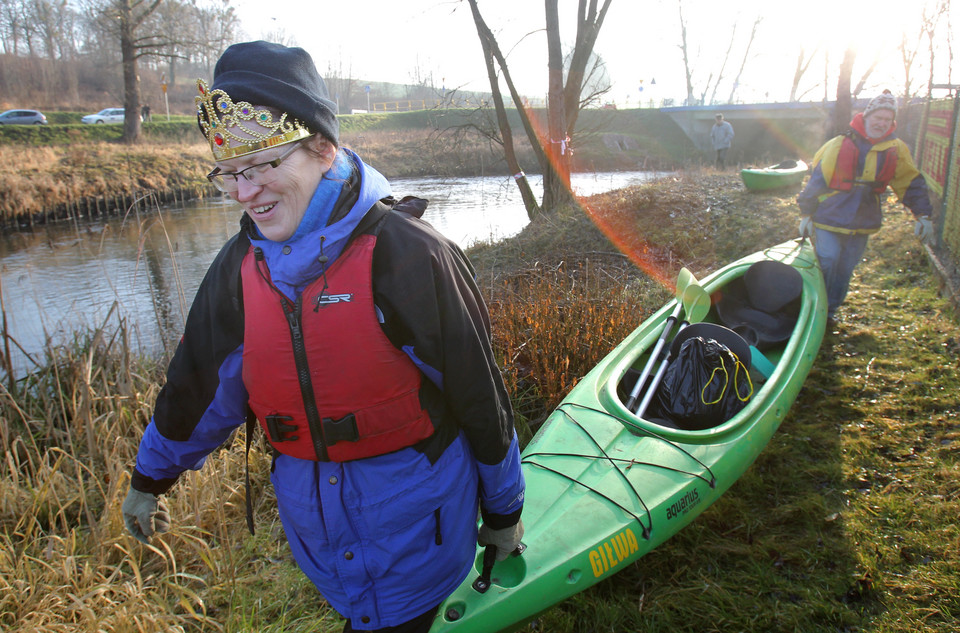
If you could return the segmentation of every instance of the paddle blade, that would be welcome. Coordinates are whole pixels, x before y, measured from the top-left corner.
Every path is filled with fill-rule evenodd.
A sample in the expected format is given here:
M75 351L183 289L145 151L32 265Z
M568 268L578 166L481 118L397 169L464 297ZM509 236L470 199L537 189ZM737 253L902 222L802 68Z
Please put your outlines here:
M683 294L682 299L685 315L685 320L690 323L694 323L702 321L709 312L711 305L711 301L710 296L703 287L695 283L692 285L688 285Z
M693 284L698 284L696 278L691 271L684 267L680 271L678 275L675 295L678 301L682 298L686 288Z

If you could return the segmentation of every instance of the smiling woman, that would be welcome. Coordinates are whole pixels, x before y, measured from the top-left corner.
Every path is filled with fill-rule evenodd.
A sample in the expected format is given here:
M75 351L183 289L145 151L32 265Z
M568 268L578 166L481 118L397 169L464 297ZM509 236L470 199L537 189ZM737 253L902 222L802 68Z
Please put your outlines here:
M251 434L257 422L276 453L272 478L281 520L297 565L347 621L346 630L425 632L439 604L465 577L479 541L497 546L504 557L520 543L524 483L510 402L492 350L489 318L469 260L457 246L420 219L427 202L417 198L394 201L388 181L353 152L339 147L339 123L325 83L305 50L257 41L231 45L217 62L211 87L199 80L198 118L217 166L207 177L244 208L240 231L228 240L208 270L191 308L183 337L141 443L123 513L129 533L142 542L169 528L170 518L160 498L186 470L195 469L243 423Z

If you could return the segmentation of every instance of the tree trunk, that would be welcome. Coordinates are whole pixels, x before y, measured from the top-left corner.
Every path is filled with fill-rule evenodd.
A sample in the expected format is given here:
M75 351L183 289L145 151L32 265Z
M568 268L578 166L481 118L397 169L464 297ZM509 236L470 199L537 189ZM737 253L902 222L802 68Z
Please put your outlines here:
M739 81L749 57L750 50L754 41L759 25L763 19L759 16L755 19L739 70L734 80L728 101L728 103L733 103L734 99L735 93L739 86Z
M559 30L558 0L545 0L546 28L548 47L548 135L545 144L550 167L543 172L544 192L543 207L550 211L556 210L560 205L572 199L570 188L570 157L564 104L563 63Z
M135 29L137 25L134 18L130 0L120 0L119 4L120 12L120 40L124 86L124 105L125 111L123 141L128 144L135 144L139 142L141 133L140 102L137 47L135 40Z
M468 0L481 41L490 49L483 49L496 60L544 176L544 201L541 211L554 211L558 202L572 197L569 187L570 134L577 117L580 93L586 68L602 22L612 0L604 0L602 9L597 11L598 0L579 0L579 14L576 44L565 86L563 82L563 65L560 47L557 0L545 0L547 21L550 92L548 110L548 132L539 133L527 112L513 82L505 59L492 33L480 15L476 0ZM559 156L567 166L557 170ZM494 75L491 79L491 88L499 84ZM555 84L559 79L559 93ZM562 142L552 144L551 140Z
M828 135L828 138L844 133L847 129L852 118L851 79L856 53L854 49L848 48L845 52L841 66L837 86L837 93L832 122L832 129Z
M696 100L694 93L687 40L687 30L682 8L682 0L678 0L678 8L681 31L681 42L680 46L684 65L687 97L685 105L691 106L696 104Z
M801 47L798 57L791 89L789 101L793 102L798 100L798 88L802 77L807 71L812 60L818 49L819 48L815 48L808 58L805 54L805 49Z
M522 98L513 82L504 56L498 45L494 36L480 14L477 4L477 0L468 0L481 41L486 43L489 47L489 51L497 62L516 108L522 124L536 156L542 173L546 173L549 162L533 124L523 104ZM529 186L524 178L517 181L522 193L524 188ZM536 214L543 209L531 211ZM528 207L528 216L532 208Z
M529 220L533 220L541 211L535 195L527 179L520 166L516 155L512 131L506 112L494 64L494 57L491 47L491 42L480 32L480 38L489 80L506 161L520 191L526 212Z

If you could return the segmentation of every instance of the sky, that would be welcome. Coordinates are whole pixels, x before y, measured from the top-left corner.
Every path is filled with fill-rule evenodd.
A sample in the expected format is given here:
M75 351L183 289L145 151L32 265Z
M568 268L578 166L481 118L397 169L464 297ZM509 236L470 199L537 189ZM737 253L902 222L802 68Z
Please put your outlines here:
M750 0L662 0L613 0L595 48L605 63L613 87L605 99L623 107L661 104L664 99L673 99L678 106L686 96L678 6L683 6L695 93L724 102L730 98L754 21L761 18L733 99L742 102L787 101L800 49L816 54L801 83L800 100L815 101L835 97L836 71L846 45L857 46L858 60L854 70L854 82L876 58L880 59L863 95L871 96L887 86L896 93L904 93L904 71L898 47L905 32L909 46L915 47L919 39L917 27L924 3L937 0L807 0L801 4ZM233 0L247 37L279 40L301 46L310 52L322 73L329 65L347 70L349 75L367 81L416 83L416 77L432 76L437 87L490 91L469 4L464 0L358 0L333 3L322 0ZM511 72L525 97L544 97L547 87L543 0L479 0L480 10L508 57ZM577 0L559 0L559 13L563 43L572 42ZM913 92L926 83L927 52L918 58ZM948 83L946 64L938 62L939 77L935 81Z

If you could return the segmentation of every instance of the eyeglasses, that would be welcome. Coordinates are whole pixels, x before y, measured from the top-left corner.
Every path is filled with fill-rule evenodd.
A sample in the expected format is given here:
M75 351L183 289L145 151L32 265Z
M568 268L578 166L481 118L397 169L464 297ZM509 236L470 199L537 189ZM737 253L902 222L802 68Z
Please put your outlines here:
M222 172L219 166L205 176L218 190L228 193L236 192L239 187L239 177L243 176L247 181L256 186L263 186L275 181L279 175L275 170L281 163L301 147L301 142L298 142L274 160L253 165L237 172Z

